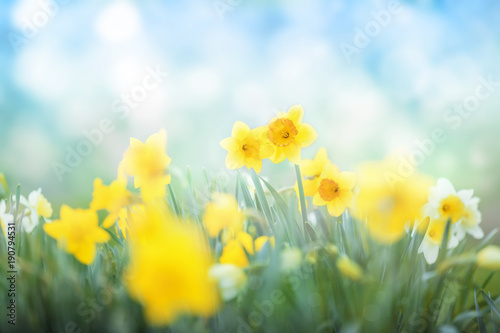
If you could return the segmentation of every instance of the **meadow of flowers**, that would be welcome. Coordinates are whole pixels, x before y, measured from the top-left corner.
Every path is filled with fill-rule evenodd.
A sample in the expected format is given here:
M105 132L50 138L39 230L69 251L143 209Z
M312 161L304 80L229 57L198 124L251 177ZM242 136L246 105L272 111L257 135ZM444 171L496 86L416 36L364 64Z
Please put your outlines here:
M22 185L10 193L4 178L0 174L0 219L4 240L0 241L1 302L3 310L0 331L39 332L442 332L498 332L500 327L500 290L499 286L500 248L494 244L495 229L486 236L481 227L479 200L472 190L457 190L446 177L435 180L412 169L406 172L392 159L364 163L355 172L339 170L326 148L319 149L313 159L302 159L302 150L312 144L318 136L313 126L303 122L304 110L297 104L256 129L238 121L219 145L227 151L226 166L232 177L228 179L203 171L205 184L193 184L191 170L173 187L165 129L153 134L144 142L132 137L117 170L117 178L107 185L98 177L93 184L92 200L86 208L64 206L56 213L40 188L25 197ZM287 188L275 189L272 180L259 175L264 158L276 163L288 163L297 180Z

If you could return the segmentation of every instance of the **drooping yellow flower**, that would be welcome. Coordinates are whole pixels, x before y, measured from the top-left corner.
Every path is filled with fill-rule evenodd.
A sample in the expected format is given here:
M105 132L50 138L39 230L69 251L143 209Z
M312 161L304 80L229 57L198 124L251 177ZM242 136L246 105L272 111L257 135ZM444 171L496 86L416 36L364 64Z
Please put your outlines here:
M407 223L411 228L414 222L421 214L421 208L427 201L428 190L432 184L432 180L426 176L417 173L407 174L401 174L398 163L391 160L380 162L370 162L361 166L358 175L358 182L359 192L355 201L355 216L359 219L366 221L370 234L379 241L385 243L394 243L403 236Z
M124 276L125 284L129 294L143 305L146 319L151 325L158 326L171 323L178 317L185 314L209 316L216 311L219 303L217 288L217 281L209 277L209 270L213 263L209 250L205 247L199 230L186 222L174 221L175 217L159 206L148 206L142 216L143 220L133 222L142 224L142 228L133 233L130 238L130 246L131 260Z
M230 239L241 231L244 221L244 214L239 208L236 200L232 195L223 193L214 193L212 197L212 201L207 204L205 208L205 212L203 216L203 224L211 237L217 237L224 228L230 235Z
M319 185L319 179L323 170L325 166L329 161L327 154L326 148L320 148L313 159L306 159L302 160L300 167L302 176L304 177L303 181L304 195L307 196L313 196L317 193Z
M170 174L165 174L167 168L172 159L166 155L166 144L167 140L166 131L163 129L152 135L144 143L134 138L130 138L130 146L125 153L119 168L119 174L123 173L130 176L134 176L134 186L141 189L141 194L145 202L156 198L165 196L165 186L170 183L171 179Z
M275 237L262 236L253 241L252 236L244 232L240 232L236 237L236 238L229 241L224 248L221 256L219 260L221 264L232 264L239 267L244 268L249 266L249 261L246 253L252 255L261 250L266 243L269 242L273 248L275 244Z
M56 220L51 223L47 223L43 225L45 232L50 236L56 239L60 244L64 246L67 252L73 254L82 264L90 265L94 260L96 253L96 243L104 243L108 241L110 236L106 231L98 226L98 218L97 213L93 210L77 209L73 209L63 204L60 211L60 220Z
M109 213L103 223L103 227L107 228L113 225L118 218L120 213L120 210L130 204L131 194L126 188L126 179L120 178L114 181L109 186L103 185L101 178L96 178L94 181L93 199L90 205L90 209L97 210L106 209Z
M491 245L488 245L477 254L477 264L479 267L494 270L500 270L500 247Z
M267 128L264 126L251 130L246 124L238 120L234 125L232 130L231 137L225 139L220 142L220 145L228 152L225 163L228 169L238 169L244 166L248 168L253 168L258 174L262 167L262 159L268 158L273 154L274 150L267 138L266 135Z
M343 275L354 281L360 281L362 277L363 273L361 267L356 263L351 260L346 256L341 256L337 261L337 267Z
M280 163L287 157L293 164L301 164L301 149L310 145L317 139L317 133L311 125L302 123L303 115L303 108L299 105L295 105L290 108L287 113L281 112L276 117L271 120L268 127L267 136L269 140L274 146L275 150L273 155L269 157L272 162L276 163Z
M350 172L340 172L339 169L330 162L328 162L325 166L318 181L318 190L313 199L313 204L317 206L322 206L326 205L330 215L338 217L343 213L346 208L352 206L354 196L352 190L355 184L356 177L354 173Z

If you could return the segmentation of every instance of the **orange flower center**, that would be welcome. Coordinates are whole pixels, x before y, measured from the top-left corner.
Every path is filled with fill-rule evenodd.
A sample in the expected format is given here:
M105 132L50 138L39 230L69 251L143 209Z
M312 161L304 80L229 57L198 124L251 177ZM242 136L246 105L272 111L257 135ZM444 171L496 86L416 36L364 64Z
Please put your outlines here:
M267 136L274 145L283 147L289 145L294 139L298 133L298 131L292 120L284 118L280 118L270 123L268 133L267 131Z
M320 183L320 185L318 189L318 191L322 199L326 201L330 201L338 197L339 193L339 185L334 181L330 179L323 179Z

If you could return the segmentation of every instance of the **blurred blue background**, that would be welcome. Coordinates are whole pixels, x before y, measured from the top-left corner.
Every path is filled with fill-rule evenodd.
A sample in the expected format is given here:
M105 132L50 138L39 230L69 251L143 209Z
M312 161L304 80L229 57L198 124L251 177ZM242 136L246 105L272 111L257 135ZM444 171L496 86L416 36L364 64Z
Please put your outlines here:
M411 154L417 159L421 169L435 177L446 176L459 188L474 188L481 198L485 224L492 228L500 214L500 130L500 61L500 4L495 1L301 1L200 0L196 1L113 1L23 0L0 2L0 172L4 172L11 186L21 182L24 193L40 187L56 208L65 203L84 206L90 201L93 178L100 177L108 181L115 177L118 164L131 136L143 140L164 126L168 133L168 153L172 158L172 173L183 175L187 164L191 166L196 179L201 179L201 167L216 172L224 169L225 152L217 143L229 135L234 121L241 120L253 127L263 125L278 112L298 103L305 107L305 122L312 124L319 134L318 142L303 151L303 157L312 157L319 147L326 146L332 159L343 169L354 169L358 163L368 159L380 159L389 154L406 158ZM277 167L266 161L262 173L279 186L290 185L295 175L286 161ZM436 131L441 133L439 143L432 137Z

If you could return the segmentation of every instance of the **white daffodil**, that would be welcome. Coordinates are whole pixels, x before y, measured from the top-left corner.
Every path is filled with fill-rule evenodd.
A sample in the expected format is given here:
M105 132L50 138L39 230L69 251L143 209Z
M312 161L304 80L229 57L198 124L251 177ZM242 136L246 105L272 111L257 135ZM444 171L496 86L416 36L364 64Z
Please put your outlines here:
M436 262L443 239L448 219L441 217L441 218L432 220L432 218L430 222L423 240L418 250L418 253L423 253L426 260L428 264L432 264ZM454 248L458 245L458 240L450 228L447 246L448 250Z
M39 223L39 216L44 217L46 222L50 222L49 218L51 217L53 212L51 204L46 199L41 192L41 188L37 189L39 190L33 191L29 194L27 199L23 196L20 197L20 202L26 209L22 223L22 230L26 232L31 232Z
M447 220L450 219L452 224L459 222L464 216L465 208L469 203L473 195L473 190L462 190L457 192L449 180L444 178L438 178L436 186L429 189L429 195L428 202L424 207L425 215L430 217L432 219L436 219L443 218Z
M457 224L456 229L456 235L459 240L462 240L467 233L476 239L480 239L484 237L484 233L482 229L479 224L481 223L482 219L481 213L478 209L479 197L473 197L465 207L464 215L461 221Z
M247 278L242 268L236 266L231 264L214 264L210 269L209 273L210 277L218 282L218 285L222 295L222 298L227 301L234 299L239 293L245 284Z

